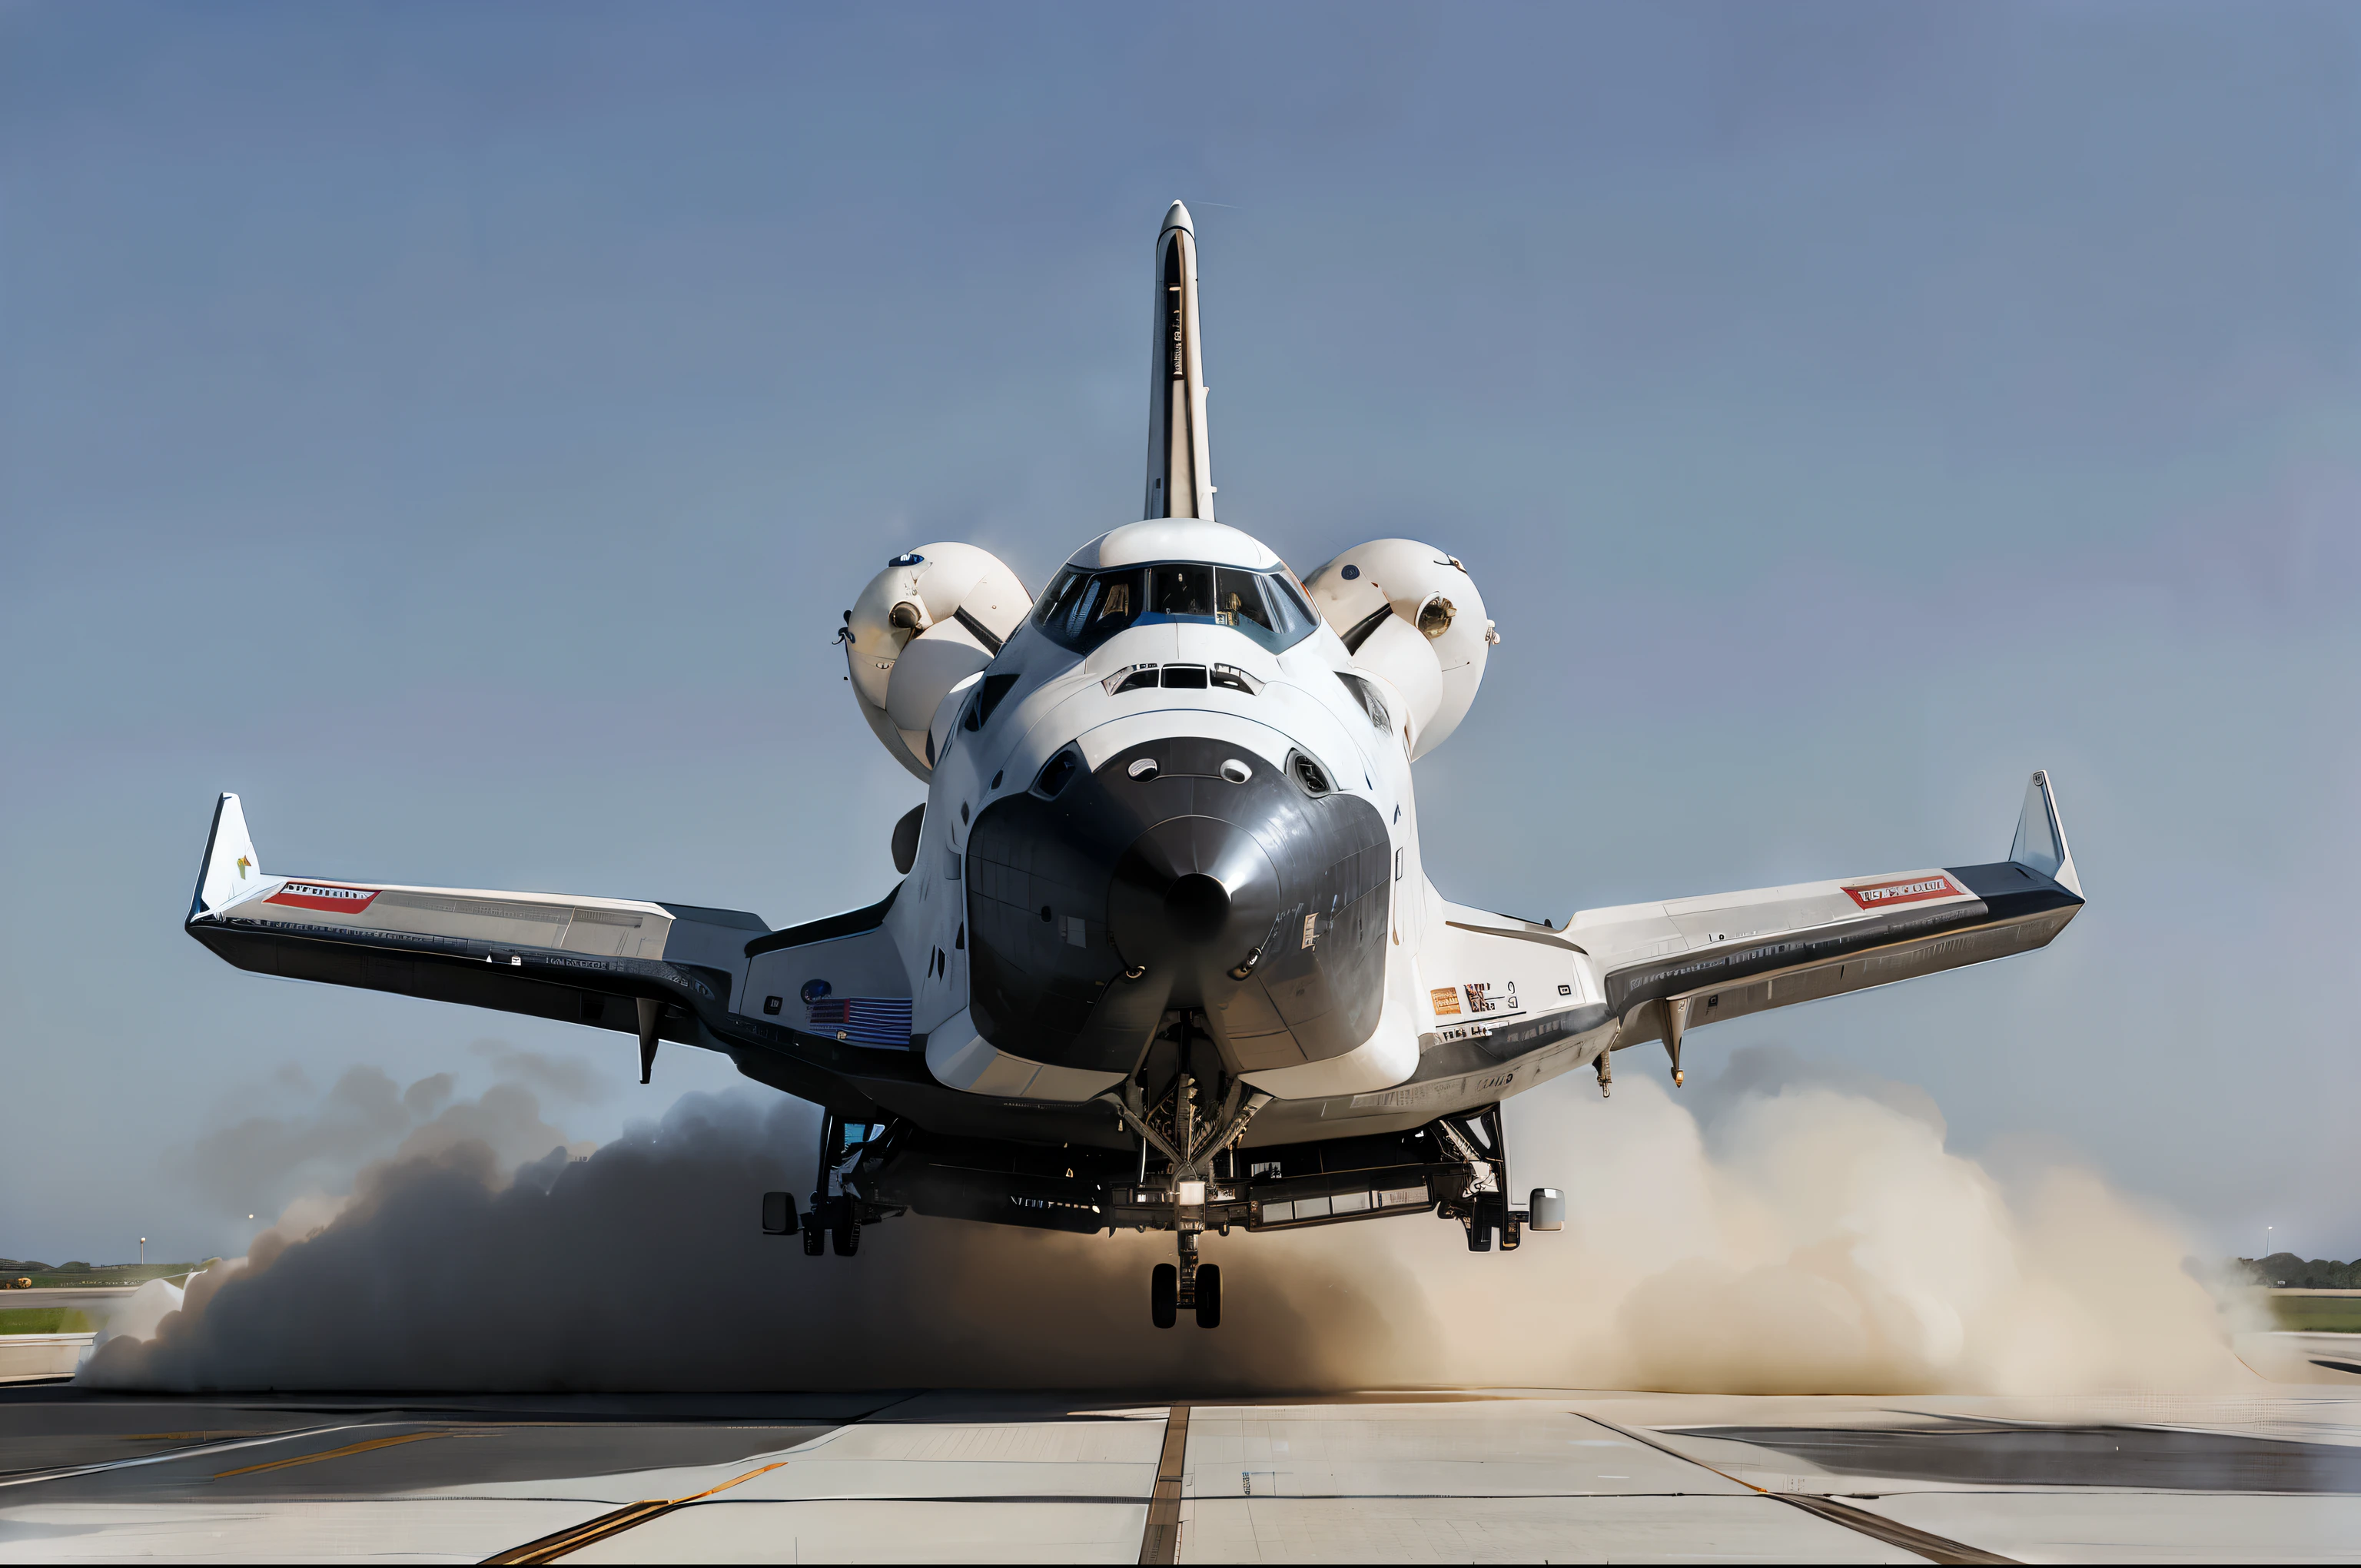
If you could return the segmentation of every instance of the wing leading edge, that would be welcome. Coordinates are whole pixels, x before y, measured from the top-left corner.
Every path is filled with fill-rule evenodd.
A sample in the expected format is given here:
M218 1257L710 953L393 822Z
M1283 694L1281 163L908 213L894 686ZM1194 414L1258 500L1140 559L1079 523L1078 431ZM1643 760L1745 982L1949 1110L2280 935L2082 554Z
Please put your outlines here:
M1696 1026L1998 959L2046 946L2085 903L2046 772L2033 773L2007 861L1925 869L1582 912L1565 933L1590 955L1610 1014L1620 1021L1614 1048L1657 1039L1664 1042L1677 1084L1683 1036Z
M840 1049L835 1041L760 1019L731 1018L749 973L749 946L773 935L766 922L752 913L636 900L289 876L264 872L235 794L220 796L186 924L187 932L227 962L251 972L382 991L636 1034L645 1080L659 1039L725 1050L754 1044L779 1054L761 1076L810 1098L833 1098L809 1066Z

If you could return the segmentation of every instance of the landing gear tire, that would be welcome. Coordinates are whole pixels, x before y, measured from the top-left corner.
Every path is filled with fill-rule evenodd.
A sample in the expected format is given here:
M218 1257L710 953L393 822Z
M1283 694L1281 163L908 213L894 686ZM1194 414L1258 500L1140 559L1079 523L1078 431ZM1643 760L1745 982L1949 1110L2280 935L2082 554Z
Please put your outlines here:
M1170 1329L1176 1325L1178 1312L1178 1267L1171 1263L1155 1266L1151 1281L1151 1310L1154 1325L1159 1329Z
M1221 1288L1221 1272L1218 1266L1209 1264L1199 1266L1195 1277L1195 1310L1197 1324L1202 1329L1214 1329L1220 1325L1222 1306Z
M1489 1253L1493 1246L1495 1215L1490 1206L1479 1203L1476 1208L1467 1228L1466 1236L1467 1248L1472 1253Z
M851 1205L846 1203L844 1212L840 1213L831 1231L835 1254L840 1256L851 1256L856 1255L860 1245L861 1226L858 1218L850 1211Z

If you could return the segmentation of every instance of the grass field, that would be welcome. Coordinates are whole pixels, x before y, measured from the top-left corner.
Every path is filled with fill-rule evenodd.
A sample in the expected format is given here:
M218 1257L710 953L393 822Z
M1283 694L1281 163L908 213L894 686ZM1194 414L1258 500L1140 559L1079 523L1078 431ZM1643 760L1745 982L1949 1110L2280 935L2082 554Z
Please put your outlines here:
M97 1288L136 1286L159 1277L176 1277L203 1266L199 1263L183 1262L152 1265L105 1266L87 1272L27 1271L18 1267L0 1268L0 1279L29 1278L33 1288ZM0 1295L0 1303L5 1300L5 1295Z
M61 1307L0 1309L0 1335L88 1332L93 1331L93 1325L85 1313L76 1309Z
M2273 1295L2268 1299L2278 1328L2284 1330L2322 1332L2361 1332L2361 1296L2317 1296Z

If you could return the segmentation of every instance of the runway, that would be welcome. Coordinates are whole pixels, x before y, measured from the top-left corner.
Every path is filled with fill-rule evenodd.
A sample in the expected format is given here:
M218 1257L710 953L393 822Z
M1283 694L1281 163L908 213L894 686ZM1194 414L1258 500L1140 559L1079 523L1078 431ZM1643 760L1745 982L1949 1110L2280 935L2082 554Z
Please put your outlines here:
M1108 1563L1605 1561L2037 1562L2361 1561L2361 1398L2345 1388L2260 1385L2247 1397L2134 1396L2071 1399L1753 1398L1526 1390L1264 1399L1106 1398L906 1390L852 1395L164 1398L97 1394L60 1384L0 1389L0 1563L397 1557L456 1562L1043 1561Z
M96 1319L114 1310L137 1293L137 1286L116 1287L48 1287L10 1290L0 1294L0 1308L67 1308L83 1310Z

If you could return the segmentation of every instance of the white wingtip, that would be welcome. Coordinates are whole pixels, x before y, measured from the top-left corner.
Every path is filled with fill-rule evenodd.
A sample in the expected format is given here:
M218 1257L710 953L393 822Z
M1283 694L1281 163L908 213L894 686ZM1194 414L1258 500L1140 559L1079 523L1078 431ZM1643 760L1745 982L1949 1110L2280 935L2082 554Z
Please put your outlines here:
M192 920L204 914L215 913L259 886L263 876L236 794L224 793L219 798L189 916Z
M2084 895L2059 817L2050 780L2044 769L2032 773L2008 859L2047 876L2080 897Z

